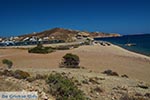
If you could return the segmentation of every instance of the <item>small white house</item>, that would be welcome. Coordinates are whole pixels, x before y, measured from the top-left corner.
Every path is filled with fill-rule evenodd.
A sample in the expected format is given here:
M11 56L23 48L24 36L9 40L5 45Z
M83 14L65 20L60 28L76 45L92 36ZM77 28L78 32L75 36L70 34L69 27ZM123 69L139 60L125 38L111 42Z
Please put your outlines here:
M43 37L43 40L49 40L49 37Z
M0 38L0 43L2 40L2 38Z
M31 41L37 41L37 37L34 36L29 39Z
M29 40L29 37L27 37L22 40L25 41Z

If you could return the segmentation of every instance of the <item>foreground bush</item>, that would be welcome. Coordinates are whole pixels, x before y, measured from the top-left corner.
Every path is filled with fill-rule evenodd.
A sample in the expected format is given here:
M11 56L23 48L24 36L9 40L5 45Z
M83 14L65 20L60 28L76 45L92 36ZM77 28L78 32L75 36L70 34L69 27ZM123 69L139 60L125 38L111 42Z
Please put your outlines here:
M29 53L38 53L45 54L50 53L54 51L53 48L49 47L45 47L41 44L38 44L37 47L35 47L31 49L28 50Z
M31 76L30 75L28 72L27 72L20 70L16 70L14 73L14 77L18 79L25 79Z
M13 63L12 61L7 59L3 59L2 62L4 64L6 64L9 69L12 67Z
M54 73L56 74L50 74L48 77L47 82L50 88L50 90L51 94L55 96L56 98L56 100L85 100L85 98L83 92L76 87L78 86L75 86L75 85L71 80L66 77L64 77L60 74L58 73Z
M26 79L31 76L30 75L28 72L27 72L20 70L14 70L16 71L8 70L2 70L4 71L0 71L0 75L9 76L10 77L14 77L18 79Z
M63 59L60 65L60 67L73 68L79 68L79 65L80 61L78 56L70 53L67 53L64 57L63 55Z

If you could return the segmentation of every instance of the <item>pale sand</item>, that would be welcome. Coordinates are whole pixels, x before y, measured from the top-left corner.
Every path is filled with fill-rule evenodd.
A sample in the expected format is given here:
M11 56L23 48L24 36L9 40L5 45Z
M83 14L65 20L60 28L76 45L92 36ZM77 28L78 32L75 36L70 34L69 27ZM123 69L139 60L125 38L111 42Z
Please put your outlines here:
M110 69L120 74L120 75L125 74L129 76L129 78L136 79L150 83L150 57L145 56L140 54L134 53L126 50L114 45L110 46L104 46L97 45L93 46L82 46L78 48L70 50L61 51L57 51L49 54L30 54L26 51L28 50L14 49L0 49L0 61L3 59L5 58L10 59L14 62L14 68L30 69L43 71L46 70L56 68L58 68L60 61L61 63L62 56L66 54L67 53L72 53L77 54L80 58L80 62L81 60L80 66L84 66L85 68L90 69L97 72L102 72L105 70ZM4 66L4 65L0 62L0 66Z

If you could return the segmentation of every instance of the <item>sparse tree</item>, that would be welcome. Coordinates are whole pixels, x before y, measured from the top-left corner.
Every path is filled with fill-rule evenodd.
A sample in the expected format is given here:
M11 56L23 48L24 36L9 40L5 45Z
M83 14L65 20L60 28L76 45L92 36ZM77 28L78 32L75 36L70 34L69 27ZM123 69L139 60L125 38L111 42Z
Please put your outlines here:
M60 65L60 67L73 68L79 68L80 59L79 58L77 55L69 53L67 53L64 57L63 55L63 59Z

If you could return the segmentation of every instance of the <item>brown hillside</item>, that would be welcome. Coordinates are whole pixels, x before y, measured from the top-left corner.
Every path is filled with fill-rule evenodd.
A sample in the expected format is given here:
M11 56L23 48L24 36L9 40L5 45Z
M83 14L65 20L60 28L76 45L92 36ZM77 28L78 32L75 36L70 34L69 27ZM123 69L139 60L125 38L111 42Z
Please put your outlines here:
M69 41L73 41L73 37L75 37L76 36L78 32L76 31L66 29L60 28L53 28L55 29L48 30L41 32L35 34L35 33L24 35L20 36L20 39L22 36L22 39L20 40L22 40L27 37L31 37L36 36L37 38L41 38L48 37L50 41L51 40L53 39L54 40L63 40L69 42Z
M63 40L67 42L75 41L76 40L76 36L80 34L86 34L87 36L95 38L96 37L112 37L121 36L118 34L113 33L115 34L108 33L98 32L99 33L95 32L85 32L72 30L61 28L52 28L54 29L47 30L42 32L29 34L24 35L20 36L18 37L20 37L20 41L21 41L27 37L31 37L35 36L36 38L40 38L42 39L47 38L49 40Z

